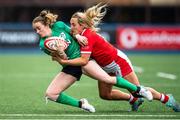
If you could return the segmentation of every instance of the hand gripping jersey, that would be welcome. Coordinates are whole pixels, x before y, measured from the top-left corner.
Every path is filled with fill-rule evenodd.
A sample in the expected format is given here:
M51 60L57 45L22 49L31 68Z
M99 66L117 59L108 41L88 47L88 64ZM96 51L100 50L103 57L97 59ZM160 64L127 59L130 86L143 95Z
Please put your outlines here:
M88 45L84 47L81 47L81 53L86 53L91 54L91 58L95 60L107 73L112 73L116 75L118 74L119 75L124 76L132 72L132 66L129 60L125 54L124 54L119 50L118 50L105 40L105 39L95 32L89 29L85 29L82 33L83 36L87 37L88 41Z
M67 54L68 59L72 59L80 57L80 48L78 44L70 34L70 29L67 25L60 21L59 21L55 23L54 23L51 28L52 32L52 36L62 37L67 43L68 45L67 49L65 50L66 56ZM41 38L40 41L39 45L41 50L42 50L49 55L50 53L46 48L45 50L44 42L47 37L43 37L45 38Z

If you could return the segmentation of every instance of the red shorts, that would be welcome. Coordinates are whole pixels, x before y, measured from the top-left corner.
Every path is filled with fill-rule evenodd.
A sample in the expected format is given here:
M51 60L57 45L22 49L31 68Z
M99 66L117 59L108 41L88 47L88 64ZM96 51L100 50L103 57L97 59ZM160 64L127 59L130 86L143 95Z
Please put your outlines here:
M133 71L133 68L131 63L127 56L122 52L119 50L118 51L117 56L115 60L109 64L104 67L102 67L108 74L113 75L119 75L123 77L127 75Z

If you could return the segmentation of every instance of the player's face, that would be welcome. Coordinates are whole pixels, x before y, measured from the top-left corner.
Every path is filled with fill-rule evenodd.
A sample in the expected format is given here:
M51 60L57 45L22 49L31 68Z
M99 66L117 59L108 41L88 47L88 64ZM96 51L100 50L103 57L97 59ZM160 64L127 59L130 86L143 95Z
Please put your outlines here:
M76 18L71 18L70 22L71 26L71 32L74 34L81 34L84 28L83 26L78 23L78 19Z
M41 22L35 22L37 23L33 23L33 28L36 32L36 33L40 35L40 37L44 37L48 35L47 30L48 32L47 28L48 30L48 26L43 25Z

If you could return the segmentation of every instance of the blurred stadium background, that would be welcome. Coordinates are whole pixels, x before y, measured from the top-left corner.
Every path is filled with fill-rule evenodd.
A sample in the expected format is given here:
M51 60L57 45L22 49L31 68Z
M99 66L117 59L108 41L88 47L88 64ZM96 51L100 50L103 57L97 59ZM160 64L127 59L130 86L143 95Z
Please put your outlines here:
M82 77L82 80L66 91L73 96L78 98L87 97L90 101L97 108L97 112L93 115L80 111L77 109L62 105L58 105L50 102L47 106L43 100L43 94L54 75L58 72L60 68L56 63L52 62L50 58L41 52L38 47L38 37L33 30L31 24L32 20L44 9L48 9L59 15L59 20L61 20L68 24L71 16L74 12L83 10L99 2L108 3L108 8L107 13L101 25L101 34L112 44L119 49L123 50L129 57L133 64L142 84L144 85L153 87L162 92L173 93L176 99L180 102L180 97L179 93L180 87L180 13L180 0L64 0L1 0L0 3L0 119L10 119L14 118L18 119L23 118L36 119L45 118L43 119L56 118L82 119L87 118L101 119L138 118L152 118L167 119L180 118L179 114L173 112L158 102L149 103L147 102L141 107L139 112L135 113L126 112L129 106L127 102L118 102L116 101L110 102L99 99L98 95L96 82L85 76Z

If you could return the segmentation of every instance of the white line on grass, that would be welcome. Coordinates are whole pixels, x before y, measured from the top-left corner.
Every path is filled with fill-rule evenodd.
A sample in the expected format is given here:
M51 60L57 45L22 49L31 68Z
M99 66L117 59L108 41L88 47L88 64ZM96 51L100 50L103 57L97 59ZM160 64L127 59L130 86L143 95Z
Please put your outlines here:
M112 115L102 114L92 115L76 114L0 114L0 117L31 117L29 116L34 117L89 117L87 116L92 117L107 117L109 116L114 117L112 116L117 117L180 117L180 115L122 115L116 114Z
M158 72L157 75L159 77L165 78L169 79L174 80L178 77L177 76L172 74L162 72Z
M143 73L144 71L145 70L141 67L137 66L133 66L135 72L139 73Z

